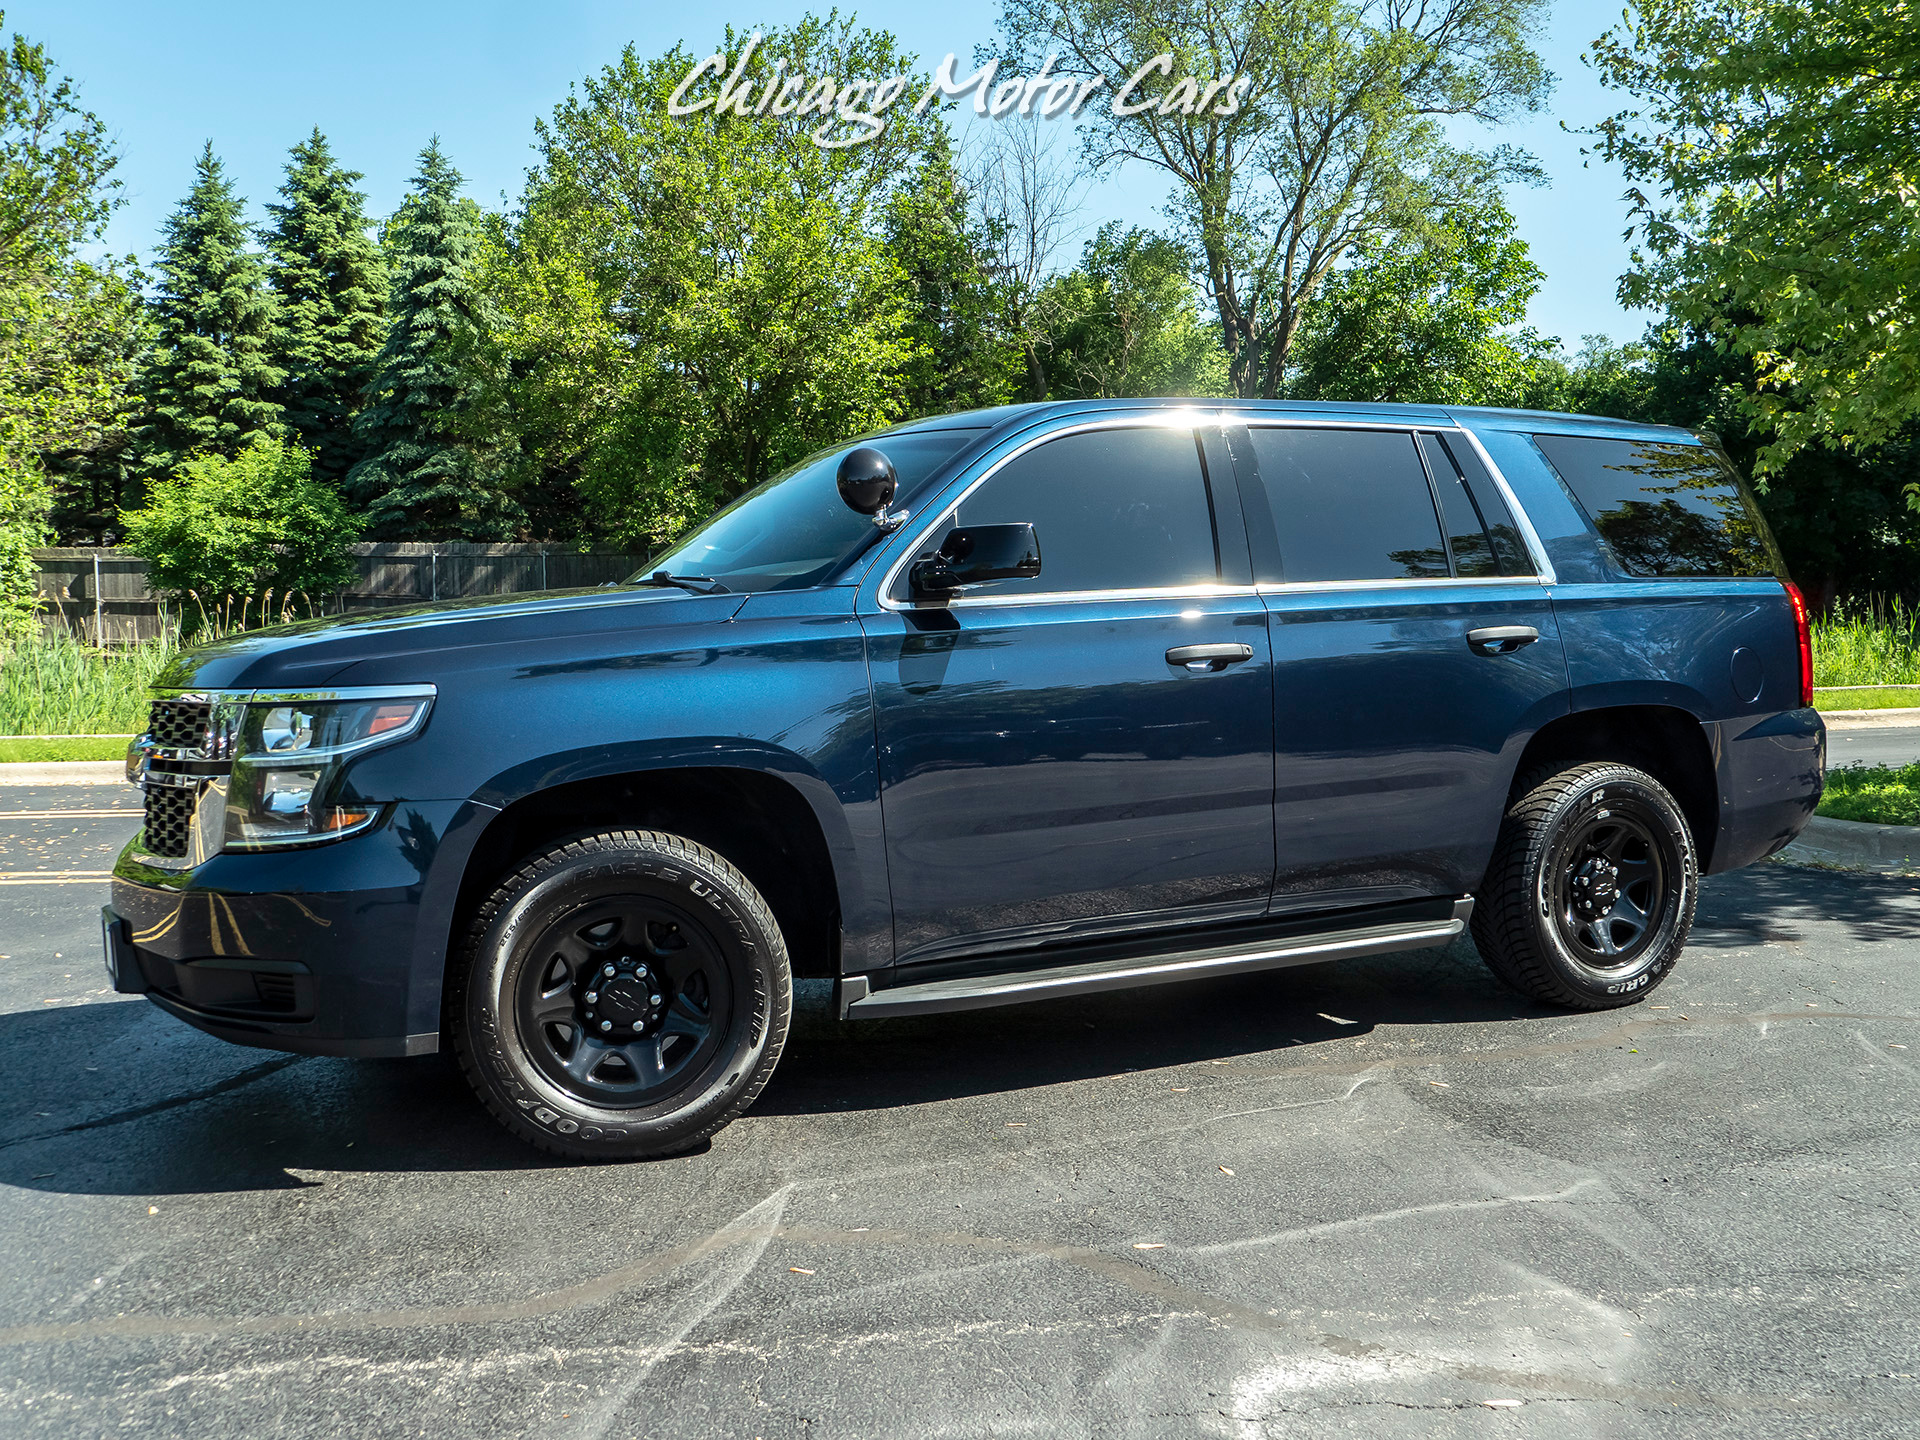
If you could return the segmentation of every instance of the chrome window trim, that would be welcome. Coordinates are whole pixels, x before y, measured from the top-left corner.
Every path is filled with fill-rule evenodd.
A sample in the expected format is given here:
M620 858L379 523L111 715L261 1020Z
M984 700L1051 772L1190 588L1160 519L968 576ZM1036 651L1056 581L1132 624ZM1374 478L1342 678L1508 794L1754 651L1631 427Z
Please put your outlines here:
M1493 480L1520 530L1538 571L1535 577L1542 585L1551 586L1557 583L1556 572L1526 510L1519 502L1504 474L1480 441L1479 437L1466 427L1457 425L1454 432L1463 435Z
M898 613L920 609L1167 598L1214 598L1257 594L1435 585L1446 586L1530 583L1548 587L1556 583L1556 574L1530 518L1501 471L1474 433L1459 423L1319 418L1243 413L1226 408L1184 407L1165 411L1133 413L1064 426L1029 438L995 461L921 529L887 570L875 591L880 608ZM1196 428L1202 424L1233 425L1244 429L1269 428L1363 429L1462 437L1485 468L1516 523L1538 572L1531 576L1397 578L1314 582L1278 582L1245 586L1206 585L1174 587L1039 592L899 601L890 594L902 570L914 557L922 541L953 516L970 495L1006 465L1040 445L1075 434L1120 428Z
M1542 583L1537 576L1487 576L1483 577L1405 577L1353 580L1286 582L1263 582L1254 587L1260 594L1284 594L1329 591L1333 592L1389 589L1524 586L1538 588Z
M876 599L882 609L898 613L918 609L997 604L1169 597L1252 593L1251 587L1231 587L1218 585L1037 592L1019 594L898 601L890 593L900 573L915 556L922 542L948 520L973 492L1010 463L1043 444L1076 434L1115 429L1186 429L1191 435L1202 423L1224 423L1225 410L1181 407L1162 411L1134 412L1047 430L1016 445L973 480L928 523L916 531L899 557L890 565L876 588Z
M1029 594L1002 594L978 596L958 596L945 601L929 600L918 604L951 607L964 607L1025 605L1087 601L1109 601L1203 599L1252 596L1257 592L1253 586L1233 586L1213 584L1150 588L1041 592ZM912 609L916 606L895 604L895 609Z

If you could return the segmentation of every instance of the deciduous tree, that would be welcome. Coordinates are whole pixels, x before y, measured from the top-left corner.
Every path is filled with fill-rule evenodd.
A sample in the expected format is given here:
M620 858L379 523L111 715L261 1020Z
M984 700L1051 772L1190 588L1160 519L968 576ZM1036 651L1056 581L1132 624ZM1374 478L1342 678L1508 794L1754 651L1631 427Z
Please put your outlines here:
M1542 105L1552 80L1530 45L1546 0L1453 0L1437 4L1390 0L1003 0L1002 27L1023 71L1033 73L1056 51L1059 74L1105 77L1106 88L1083 113L1083 156L1096 169L1139 164L1161 172L1173 183L1169 212L1199 260L1228 355L1234 392L1246 397L1279 395L1308 306L1341 255L1495 193L1497 180L1537 175L1530 157L1508 148L1470 149L1456 138L1460 121L1498 124ZM1179 80L1245 79L1237 107L1217 90L1206 107ZM1170 59L1127 98L1145 107L1120 115L1112 103L1130 78L1163 54Z
M746 62L750 114L669 116L665 102L696 61L682 49L648 61L632 50L585 82L538 127L539 156L498 273L512 321L509 341L526 432L542 445L541 468L574 475L604 531L638 547L661 541L823 443L887 423L907 408L905 376L919 351L911 330L914 304L905 275L884 242L889 199L926 157L930 122L898 105L883 136L858 146L824 150L812 140L820 115L754 113L753 105L776 75L878 79L908 68L889 35L812 17L789 29L767 32ZM729 31L722 43L732 65L748 40Z
M1502 405L1523 404L1538 384L1539 370L1559 346L1524 324L1528 303L1544 278L1503 204L1491 197L1453 217L1412 232L1400 232L1362 248L1330 275L1300 334L1285 389L1293 397L1377 402Z
M1141 229L1124 230L1112 221L1085 244L1079 266L1049 284L1047 310L1057 318L1047 344L1053 398L1114 398L1165 395L1223 396L1228 382L1226 359L1217 331L1203 321L1187 255L1174 241Z
M1599 150L1630 176L1633 224L1641 247L1620 289L1623 303L1664 307L1680 322L1752 362L1753 380L1741 407L1765 432L1758 465L1774 469L1817 438L1862 449L1887 441L1920 414L1920 45L1920 20L1911 4L1864 0L1635 0L1622 23L1594 43L1591 57L1603 81L1629 94L1635 103L1598 126Z
M355 570L348 550L357 537L357 523L333 487L312 478L310 453L297 445L258 435L233 458L206 453L183 462L174 475L154 481L144 508L123 515L128 547L148 560L148 584L177 603L190 630L216 617L225 628L245 605L259 605L264 616L287 608L290 598L302 612L320 607L328 593L348 583Z

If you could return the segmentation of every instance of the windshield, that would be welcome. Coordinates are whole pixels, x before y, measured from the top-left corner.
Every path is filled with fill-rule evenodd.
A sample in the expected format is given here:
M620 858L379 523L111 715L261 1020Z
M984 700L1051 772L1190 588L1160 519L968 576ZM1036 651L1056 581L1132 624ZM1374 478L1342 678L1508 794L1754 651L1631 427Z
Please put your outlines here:
M736 592L802 587L818 582L875 531L871 518L848 508L839 495L835 476L839 461L853 445L818 453L752 490L629 578L632 584L663 570L675 576L706 577ZM902 504L939 465L981 433L982 429L943 429L878 436L861 442L882 450L894 464L899 480L894 504Z

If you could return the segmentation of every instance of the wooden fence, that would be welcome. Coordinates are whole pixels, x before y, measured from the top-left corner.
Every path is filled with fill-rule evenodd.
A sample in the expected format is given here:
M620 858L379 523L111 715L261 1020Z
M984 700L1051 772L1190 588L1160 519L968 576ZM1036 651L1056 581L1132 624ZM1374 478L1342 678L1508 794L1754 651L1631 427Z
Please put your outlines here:
M325 613L355 611L440 599L522 593L600 585L625 578L641 566L641 557L610 549L579 550L538 544L416 543L361 543L351 548L359 574L345 590L314 599ZM63 627L92 644L126 644L158 637L170 625L163 602L147 588L145 560L118 548L49 548L34 551L45 625Z

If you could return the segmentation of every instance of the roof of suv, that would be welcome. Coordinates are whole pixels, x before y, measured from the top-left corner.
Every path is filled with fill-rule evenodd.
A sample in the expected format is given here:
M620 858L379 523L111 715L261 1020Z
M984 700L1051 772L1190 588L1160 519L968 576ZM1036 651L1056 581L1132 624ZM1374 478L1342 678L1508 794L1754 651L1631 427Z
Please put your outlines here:
M1117 408L1227 408L1246 413L1325 415L1434 424L1475 422L1487 428L1602 433L1623 438L1658 438L1669 442L1696 443L1701 437L1684 428L1606 417L1558 412L1487 407L1358 402L1224 399L1220 397L1155 397L1138 399L1053 401L1000 406L913 419L893 428L900 430L994 427L1017 418L1107 412Z

